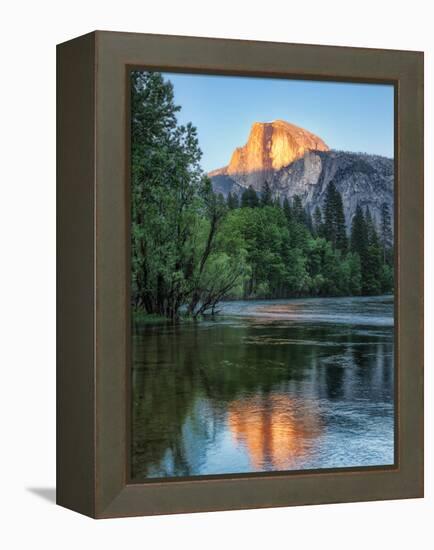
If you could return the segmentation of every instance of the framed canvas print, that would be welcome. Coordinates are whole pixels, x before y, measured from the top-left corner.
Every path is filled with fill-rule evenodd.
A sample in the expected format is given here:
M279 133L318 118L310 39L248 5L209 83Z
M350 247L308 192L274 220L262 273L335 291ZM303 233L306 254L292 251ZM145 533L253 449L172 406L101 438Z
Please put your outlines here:
M57 501L62 505L95 518L419 497L423 496L423 53L105 32L98 31L58 45L58 268Z

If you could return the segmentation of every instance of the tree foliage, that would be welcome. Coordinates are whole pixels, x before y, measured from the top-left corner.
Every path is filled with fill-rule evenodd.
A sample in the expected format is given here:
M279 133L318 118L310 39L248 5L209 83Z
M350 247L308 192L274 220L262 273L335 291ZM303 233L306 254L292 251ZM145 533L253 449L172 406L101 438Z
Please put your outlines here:
M237 194L229 192L227 198L227 205L230 210L231 208L231 210L239 207L239 199Z
M214 307L214 297L219 297L230 289L229 282L236 286L237 280L229 280L222 277L211 282L212 265L221 274L222 261L217 261L216 242L219 228L226 213L226 206L222 197L213 193L210 181L203 173L200 166L201 152L198 141L196 128L190 123L183 125L178 124L176 114L180 109L174 102L173 85L156 72L132 72L132 124L131 133L132 191L131 224L133 305L136 309L177 319L181 308L185 305L193 316L205 312L204 303L210 308ZM231 262L238 252L229 251L226 264Z
M258 207L260 203L259 200L258 196L256 192L251 185L248 188L244 190L241 196L241 206L244 207L248 207L253 208Z
M348 243L347 239L345 218L342 199L341 195L336 188L334 183L330 182L327 187L326 194L324 212L324 220L323 233L326 239L330 241L334 247L344 252L347 250Z
M262 187L260 202L261 207L262 206L273 206L274 204L273 198L270 186L268 182L269 181L265 181Z
M376 226L368 208L363 212L360 204L356 210L352 223L351 232L351 250L359 256L361 268L361 284L362 294L367 295L373 295L393 291L393 238L390 236L390 241L381 243L378 234Z

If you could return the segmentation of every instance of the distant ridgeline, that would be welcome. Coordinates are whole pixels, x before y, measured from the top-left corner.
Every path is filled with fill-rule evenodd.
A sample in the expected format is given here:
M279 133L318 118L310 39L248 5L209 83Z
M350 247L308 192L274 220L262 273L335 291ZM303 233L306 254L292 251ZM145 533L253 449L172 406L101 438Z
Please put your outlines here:
M393 212L394 159L369 154L329 150L328 146L318 137L305 130L283 121L275 121L271 123L253 123L247 144L243 147L236 149L228 166L213 171L208 174L211 179L214 191L227 198L230 193L240 198L246 189L251 188L261 195L265 182L269 185L273 197L282 203L285 198L292 199L296 196L300 197L303 207L312 215L317 207L324 208L328 185L332 180L342 198L347 229L349 230L358 205L364 210L369 209L372 218L378 227L381 223L383 203Z
M214 310L222 299L281 298L303 296L373 295L393 292L393 161L378 156L330 151L325 143L313 134L283 121L254 124L246 146L236 149L228 166L205 175L200 166L201 153L195 127L178 125L172 84L159 73L135 72L132 77L132 298L135 311L164 316L176 320L181 314L196 317Z

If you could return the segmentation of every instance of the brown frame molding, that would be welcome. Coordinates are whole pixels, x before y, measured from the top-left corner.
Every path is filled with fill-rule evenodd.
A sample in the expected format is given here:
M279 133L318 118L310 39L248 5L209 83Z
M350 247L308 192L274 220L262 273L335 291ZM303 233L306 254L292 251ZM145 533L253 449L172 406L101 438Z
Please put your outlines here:
M58 46L58 262L57 503L95 518L248 508L419 497L423 496L423 53L411 52L153 35L97 31ZM397 440L397 465L388 467L216 476L129 483L128 462L129 318L129 266L128 105L126 77L132 67L157 68L172 71L384 83L395 84L395 157L396 175L395 226L397 238L396 352Z

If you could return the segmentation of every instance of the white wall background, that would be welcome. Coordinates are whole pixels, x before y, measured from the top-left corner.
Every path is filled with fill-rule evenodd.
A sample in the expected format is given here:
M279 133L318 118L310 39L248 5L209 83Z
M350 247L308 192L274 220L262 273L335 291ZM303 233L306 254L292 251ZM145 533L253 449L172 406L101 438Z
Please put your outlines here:
M216 2L185 0L26 1L4 3L1 10L0 193L0 268L1 376L0 390L1 424L0 546L6 549L30 547L56 549L139 547L189 549L324 548L329 549L432 548L434 508L433 481L433 337L434 316L432 240L434 236L433 139L433 92L434 54L431 4L422 0L388 2L379 0L348 1L316 0L295 3L290 0L259 1L223 0ZM114 520L96 522L55 506L51 500L55 482L55 44L95 29L131 31L399 49L424 50L426 67L426 412L426 499L420 500L337 505Z

